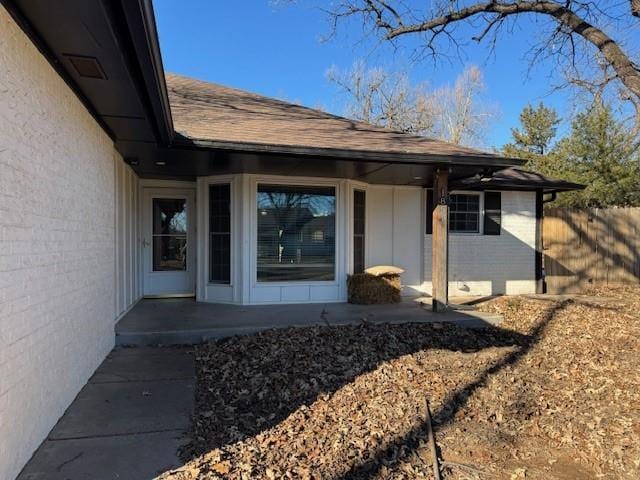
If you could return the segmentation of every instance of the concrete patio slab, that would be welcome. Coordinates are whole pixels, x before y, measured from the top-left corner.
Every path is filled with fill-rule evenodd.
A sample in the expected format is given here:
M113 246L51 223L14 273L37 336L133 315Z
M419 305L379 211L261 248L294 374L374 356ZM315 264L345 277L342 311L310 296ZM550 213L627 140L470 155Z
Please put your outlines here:
M140 347L112 351L60 420L20 474L18 480L137 480L151 479L161 472L181 465L178 456L178 449L186 440L184 434L188 427L193 408L195 368L192 350L185 348L158 348Z
M54 441L47 441L39 449L18 478L18 480L140 480L151 479L165 471L183 465L177 455L177 451L184 441L180 431L167 431L154 433Z
M270 305L259 305L246 306L197 302L192 299L143 299L116 325L116 341L117 345L194 344L235 335L250 334L271 328L296 327L319 325L335 325L358 324L364 320L373 323L391 323L458 322L467 328L479 328L498 324L503 320L500 315L470 310L451 310L445 313L435 314L423 306L420 299L406 299L399 304L383 305L356 305L345 303Z
M115 351L110 354L95 372L89 383L103 383L160 380L176 380L193 378L194 364L192 352L186 349L138 348L129 348Z
M186 429L189 425L194 387L194 380L164 381L152 380L148 381L108 383L90 383L85 386L75 400L72 406L49 434L49 438L55 440L63 439L151 432L173 429Z

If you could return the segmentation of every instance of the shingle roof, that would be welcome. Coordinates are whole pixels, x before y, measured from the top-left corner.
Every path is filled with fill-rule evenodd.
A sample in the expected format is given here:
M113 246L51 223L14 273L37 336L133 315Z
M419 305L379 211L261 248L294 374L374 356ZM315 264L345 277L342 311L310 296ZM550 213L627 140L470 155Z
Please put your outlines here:
M406 134L337 116L321 111L236 89L168 73L166 79L175 132L186 141L207 143L221 148L266 147L273 151L316 154L342 152L356 158L360 155L383 154L400 158L410 156L425 161L454 160L468 163L472 159L476 164L484 162L489 165L518 165L520 161L438 140Z

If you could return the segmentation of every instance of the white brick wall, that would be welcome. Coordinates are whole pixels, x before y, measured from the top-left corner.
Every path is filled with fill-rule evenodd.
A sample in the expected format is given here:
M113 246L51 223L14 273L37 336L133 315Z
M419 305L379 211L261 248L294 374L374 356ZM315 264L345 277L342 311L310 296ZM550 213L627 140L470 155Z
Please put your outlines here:
M113 325L116 314L115 284L114 171L119 159L109 138L4 10L0 6L0 479L13 479L112 347L114 340Z
M450 234L449 253L449 296L535 293L535 236L536 230L535 207L535 193L504 191L502 195L502 230L500 236L489 236L470 234ZM425 235L424 239L425 279L424 288L426 292L431 293L431 235Z

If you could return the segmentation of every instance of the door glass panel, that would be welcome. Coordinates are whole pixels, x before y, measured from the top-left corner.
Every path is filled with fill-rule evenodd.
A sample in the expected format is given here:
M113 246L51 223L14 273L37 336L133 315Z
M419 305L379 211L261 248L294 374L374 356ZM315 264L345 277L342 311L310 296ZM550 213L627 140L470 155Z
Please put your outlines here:
M187 231L187 211L185 199L177 199L153 198L153 234L169 234L186 235Z
M187 207L185 199L153 198L153 205L153 271L186 271L187 245Z

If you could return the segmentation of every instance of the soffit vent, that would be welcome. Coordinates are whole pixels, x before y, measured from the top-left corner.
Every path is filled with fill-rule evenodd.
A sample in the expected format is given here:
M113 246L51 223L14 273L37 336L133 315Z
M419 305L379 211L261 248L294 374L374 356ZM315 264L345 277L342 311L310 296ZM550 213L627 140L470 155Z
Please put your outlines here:
M79 76L84 78L99 79L105 79L107 78L98 60L94 57L71 55L65 55L69 60Z

